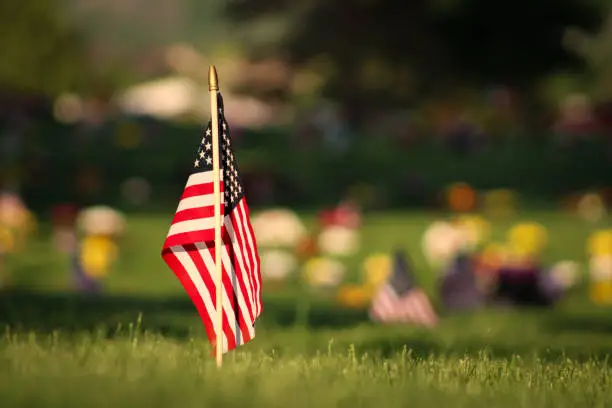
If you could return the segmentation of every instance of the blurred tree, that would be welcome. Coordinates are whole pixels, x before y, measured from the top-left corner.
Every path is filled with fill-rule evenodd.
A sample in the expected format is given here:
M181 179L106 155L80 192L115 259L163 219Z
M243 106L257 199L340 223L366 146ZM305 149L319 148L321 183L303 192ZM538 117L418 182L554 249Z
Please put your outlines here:
M608 11L604 24L597 33L591 34L582 29L576 27L572 27L567 30L564 40L566 47L585 61L588 67L587 74L589 85L589 90L596 100L602 102L606 102L612 100L612 9Z
M341 99L349 106L360 107L355 113L356 118L373 103L380 107L383 100L391 104L408 103L425 94L432 95L449 92L466 85L476 86L503 83L519 89L528 89L538 79L555 69L579 66L581 61L562 47L563 30L569 26L577 26L589 30L598 24L599 6L583 0L411 0L407 1L379 0L349 0L338 2L319 0L234 0L228 3L228 15L244 26L245 36L256 57L272 53L286 55L294 66L302 67L321 57L333 62L334 69L328 71L323 93ZM288 20L276 41L259 41L251 22L269 20L280 15Z
M58 1L48 0L30 0L26 1L0 1L0 49L2 53L0 60L0 88L21 91L35 92L51 96L66 90L80 90L87 85L87 66L85 54L78 33L71 24L60 15Z

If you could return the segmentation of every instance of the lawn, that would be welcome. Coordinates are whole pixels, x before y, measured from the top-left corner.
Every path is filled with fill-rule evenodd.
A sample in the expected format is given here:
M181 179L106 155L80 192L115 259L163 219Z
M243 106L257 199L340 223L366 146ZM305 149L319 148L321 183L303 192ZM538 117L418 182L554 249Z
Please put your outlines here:
M612 352L612 310L589 304L583 287L552 311L485 311L467 315L443 316L441 324L435 331L407 326L381 327L370 323L364 310L341 309L326 298L305 298L294 285L264 293L265 310L254 341L227 356L222 371L217 370L195 310L170 271L163 263L159 253L170 216L131 216L120 262L107 280L108 294L95 299L67 292L68 272L66 259L52 252L43 232L28 254L10 260L17 288L0 294L0 324L5 328L0 343L0 406L64 407L133 406L164 407L170 406L353 407L363 406L400 407L413 406L526 407L602 407L612 404L612 379L608 357ZM369 214L363 232L363 251L347 263L354 268L353 280L359 273L358 264L368 252L391 250L399 246L407 250L426 290L435 298L436 275L427 268L420 252L420 234L436 215L421 213L386 214ZM546 212L526 214L523 219L536 220L549 228L550 242L544 257L549 261L568 259L586 262L585 241L593 227L568 214ZM494 235L499 238L516 219L495 222ZM305 310L307 324L295 324L300 310Z

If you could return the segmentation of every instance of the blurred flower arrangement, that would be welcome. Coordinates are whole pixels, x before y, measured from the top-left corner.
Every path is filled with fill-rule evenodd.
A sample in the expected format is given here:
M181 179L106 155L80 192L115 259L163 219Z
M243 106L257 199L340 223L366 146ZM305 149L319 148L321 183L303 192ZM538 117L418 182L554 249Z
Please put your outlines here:
M541 259L548 242L548 232L543 225L532 222L520 222L508 228L505 241L492 241L492 227L490 222L482 216L473 214L462 214L448 220L437 220L427 227L422 237L422 249L425 259L433 269L440 272L444 279L457 271L454 266L461 256L468 255L472 260L470 269L475 277L475 284L487 294L495 290L500 274L540 273L553 281L555 285L566 290L577 285L580 280L580 269L578 263L570 260L561 261L548 268L541 268Z
M11 237L5 240L4 251L6 253L18 252L24 250L28 241L37 232L37 223L36 218L17 194L11 193L2 193L0 196L0 229L4 230L3 235Z
M314 231L309 232L297 214L288 209L273 209L259 213L252 218L252 223L260 253L260 261L262 276L268 283L268 288L279 288L295 276L300 282L317 293L327 294L342 283L346 274L345 260L359 251L359 229L361 225L361 215L358 207L351 202L344 202L334 208L321 211L318 215Z
M600 304L612 304L612 229L596 230L589 238L587 244L587 253L589 257L590 295L593 302Z
M373 253L364 259L362 266L361 282L357 284L352 284L342 285L337 292L337 302L341 305L345 307L361 309L367 308L373 296L380 287L386 283L392 271L392 257L385 253Z
M28 242L37 230L37 222L35 216L26 206L20 197L13 193L5 192L0 194L0 286L6 284L9 278L5 265L5 258L10 255L20 252L26 249Z
M362 218L358 205L351 201L344 201L334 208L321 211L318 216L318 232L316 240L316 245L318 256L306 262L303 271L303 276L307 285L314 289L328 289L338 287L342 282L346 274L345 262L347 258L357 253L360 246L359 230L361 226Z
M100 205L86 208L80 211L76 220L77 229L81 234L81 240L75 255L73 277L78 290L89 292L97 292L101 290L100 281L107 276L118 258L120 253L118 240L123 234L125 230L125 215L110 207Z
M511 251L512 255L520 258L527 257L538 257L547 245L548 237L546 228L537 223L530 223L524 222L514 226L507 232L507 241Z
M282 283L296 271L299 263L295 255L296 250L307 236L307 230L297 215L289 209L271 209L255 215L252 219L252 224L258 246L261 252L260 259L262 278L277 286Z

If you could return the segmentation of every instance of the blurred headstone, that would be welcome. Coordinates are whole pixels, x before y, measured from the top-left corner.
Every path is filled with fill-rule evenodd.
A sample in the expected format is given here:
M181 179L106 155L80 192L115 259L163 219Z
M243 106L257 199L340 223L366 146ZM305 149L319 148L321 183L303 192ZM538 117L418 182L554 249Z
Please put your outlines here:
M484 304L484 296L477 283L472 257L466 253L460 253L450 265L442 279L440 287L440 297L445 309L451 311L460 311L477 309Z

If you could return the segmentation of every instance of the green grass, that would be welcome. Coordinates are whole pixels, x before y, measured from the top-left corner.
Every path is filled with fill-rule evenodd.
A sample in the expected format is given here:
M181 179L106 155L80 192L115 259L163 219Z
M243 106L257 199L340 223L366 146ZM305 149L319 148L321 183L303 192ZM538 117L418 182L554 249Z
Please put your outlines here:
M107 281L109 294L96 299L67 292L67 261L52 252L43 235L34 243L31 253L10 259L15 288L0 294L0 324L6 329L0 337L0 406L65 407L132 406L163 407L173 406L350 407L463 406L476 407L602 407L612 405L612 379L608 356L612 354L612 320L610 310L589 304L583 287L553 310L489 311L444 317L435 331L409 326L377 326L369 322L364 311L341 309L326 297L311 298L307 313L307 325L296 325L298 290L294 287L265 293L265 310L254 341L227 356L222 371L217 370L195 309L158 254L170 217L133 216L130 222L121 260ZM397 244L408 250L425 288L435 297L436 275L426 267L420 252L420 235L435 214L410 213L369 215L364 228L364 251L346 262L353 267L353 281L358 277L358 264L368 252L393 249ZM563 259L586 260L585 241L592 227L568 215L556 213L530 213L524 218L541 222L549 228L550 244L545 256L548 261ZM515 219L496 222L494 235L500 238Z

